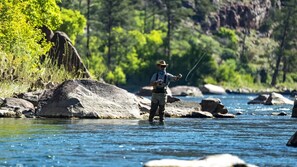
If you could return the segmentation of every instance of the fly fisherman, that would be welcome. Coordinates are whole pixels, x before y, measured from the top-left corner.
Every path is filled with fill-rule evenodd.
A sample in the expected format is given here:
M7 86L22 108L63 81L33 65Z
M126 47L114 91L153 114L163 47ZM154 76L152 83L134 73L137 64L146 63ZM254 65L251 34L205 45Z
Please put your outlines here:
M167 100L167 88L171 81L176 81L183 77L182 76L181 74L180 74L176 76L166 72L166 68L168 65L164 60L160 60L157 64L158 72L154 74L153 75L150 81L150 85L153 86L153 91L151 101L151 106L149 118L149 121L151 124L158 108L159 107L159 118L160 123L163 123L164 122L164 118L165 112L164 114L165 109L165 105Z

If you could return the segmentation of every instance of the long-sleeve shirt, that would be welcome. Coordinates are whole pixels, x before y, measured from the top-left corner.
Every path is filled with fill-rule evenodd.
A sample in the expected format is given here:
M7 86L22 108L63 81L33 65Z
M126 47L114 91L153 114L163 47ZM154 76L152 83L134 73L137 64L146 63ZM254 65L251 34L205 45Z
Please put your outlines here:
M176 76L175 76L171 74L166 72L166 70L162 70L158 71L156 74L155 72L151 78L150 83L152 83L159 80L160 82L161 80L163 84L159 85L156 86L155 89L156 87L161 88L165 88L166 90L171 81L175 81L174 80Z

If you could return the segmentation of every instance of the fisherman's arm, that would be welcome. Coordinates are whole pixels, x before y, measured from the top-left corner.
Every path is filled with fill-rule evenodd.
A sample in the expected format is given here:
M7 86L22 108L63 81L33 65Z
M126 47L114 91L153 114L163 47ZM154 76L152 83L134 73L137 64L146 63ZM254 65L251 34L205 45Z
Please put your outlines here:
M179 75L175 76L171 74L168 76L170 76L170 80L173 81L177 81L181 79L182 78L182 74L177 74Z

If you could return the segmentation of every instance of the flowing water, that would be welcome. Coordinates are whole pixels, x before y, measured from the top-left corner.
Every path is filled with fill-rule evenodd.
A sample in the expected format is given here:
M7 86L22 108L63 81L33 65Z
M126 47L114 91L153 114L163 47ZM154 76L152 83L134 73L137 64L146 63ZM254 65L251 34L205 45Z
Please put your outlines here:
M243 114L238 116L234 119L179 119L167 118L165 125L149 125L146 121L132 120L74 120L52 119L0 119L0 166L141 166L146 162L150 160L167 158L184 159L196 159L203 156L222 153L230 153L238 156L247 162L261 166L297 166L297 148L287 147L286 144L288 140L297 130L297 120L290 117L292 105L271 106L257 105L247 105L247 101L254 96L240 95L227 95L225 96L213 96L220 98L228 109L230 113L242 112ZM289 116L271 116L271 112L283 112L288 112ZM202 98L183 98L186 100L200 102Z

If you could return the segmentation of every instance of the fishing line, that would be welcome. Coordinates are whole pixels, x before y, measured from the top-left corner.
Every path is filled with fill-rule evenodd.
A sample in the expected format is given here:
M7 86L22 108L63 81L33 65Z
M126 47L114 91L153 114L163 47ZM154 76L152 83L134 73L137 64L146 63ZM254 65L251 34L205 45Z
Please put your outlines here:
M206 54L206 52L203 53L203 54L193 67L188 73L186 76L185 81L188 82L188 80L187 80L189 76L192 72L197 66L199 64Z

